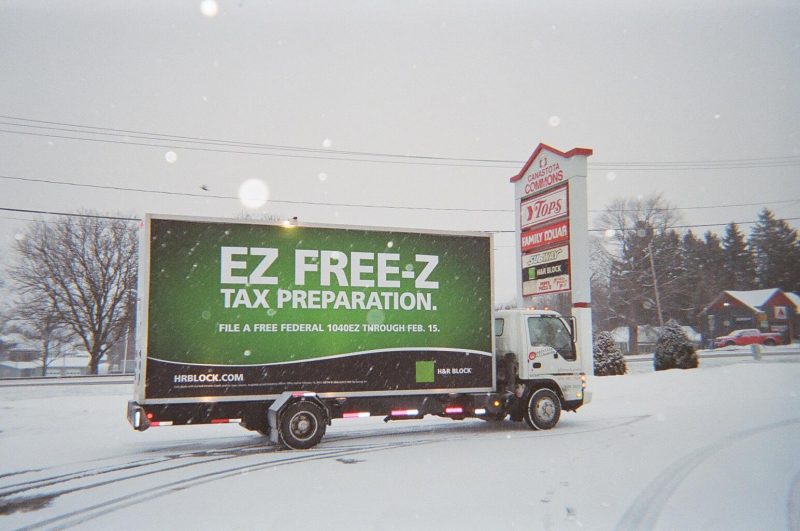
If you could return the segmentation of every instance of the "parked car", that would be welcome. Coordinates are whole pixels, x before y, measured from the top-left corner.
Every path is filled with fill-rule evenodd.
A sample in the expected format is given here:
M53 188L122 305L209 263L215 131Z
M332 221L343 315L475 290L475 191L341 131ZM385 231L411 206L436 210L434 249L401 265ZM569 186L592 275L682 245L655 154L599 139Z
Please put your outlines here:
M714 348L736 345L741 345L760 344L770 346L782 343L782 337L780 333L762 332L756 329L742 329L734 331L727 335L715 338L714 343Z

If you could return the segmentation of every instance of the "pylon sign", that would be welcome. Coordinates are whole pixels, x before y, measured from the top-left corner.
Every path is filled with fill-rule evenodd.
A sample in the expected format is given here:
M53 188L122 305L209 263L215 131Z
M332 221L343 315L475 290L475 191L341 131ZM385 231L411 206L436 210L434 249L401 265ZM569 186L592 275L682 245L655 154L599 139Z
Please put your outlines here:
M515 202L517 206L518 255L520 267L518 296L526 306L524 299L540 295L572 291L575 254L573 247L577 243L581 256L584 246L573 235L576 229L580 229L579 236L585 241L586 265L588 272L588 226L586 208L586 157L592 154L590 149L577 148L565 153L541 143L518 175L511 178L515 185ZM583 211L576 210L573 203L578 200Z
M582 352L591 352L592 343L588 224L587 157L593 154L592 149L578 148L563 152L544 144L539 144L520 172L510 179L515 187L515 207L517 246L517 307L543 307L551 297L546 297L540 302L537 298L555 294L571 307L559 309L563 313L569 310L579 323L576 338ZM591 355L584 357L586 373L592 374Z

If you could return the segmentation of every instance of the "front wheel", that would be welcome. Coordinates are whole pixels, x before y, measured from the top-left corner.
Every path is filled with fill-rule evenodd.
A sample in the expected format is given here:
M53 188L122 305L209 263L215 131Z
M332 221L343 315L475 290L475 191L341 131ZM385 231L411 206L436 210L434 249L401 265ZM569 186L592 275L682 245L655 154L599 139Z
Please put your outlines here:
M289 449L309 449L319 443L326 431L325 413L320 406L312 402L300 401L288 406L281 416L279 431L281 443Z
M775 341L771 339L766 339L763 344L766 346L775 346Z
M550 389L543 388L535 391L530 395L525 414L525 421L532 429L539 430L547 430L553 428L559 421L561 410L561 405L558 396Z

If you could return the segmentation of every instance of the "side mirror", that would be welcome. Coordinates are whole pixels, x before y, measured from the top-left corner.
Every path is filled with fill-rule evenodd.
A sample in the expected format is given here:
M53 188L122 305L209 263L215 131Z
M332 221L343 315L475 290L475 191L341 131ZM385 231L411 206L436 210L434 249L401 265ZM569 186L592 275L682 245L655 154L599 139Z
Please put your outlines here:
M567 318L569 322L569 331L571 339L571 340L574 344L576 341L576 333L577 325L576 320L574 316L570 316Z

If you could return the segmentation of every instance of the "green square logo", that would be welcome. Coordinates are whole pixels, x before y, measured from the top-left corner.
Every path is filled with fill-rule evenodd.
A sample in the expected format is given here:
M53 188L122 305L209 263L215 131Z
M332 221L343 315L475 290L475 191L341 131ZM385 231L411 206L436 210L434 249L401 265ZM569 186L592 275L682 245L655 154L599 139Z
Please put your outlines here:
M435 361L416 361L416 383L433 383L435 374Z

